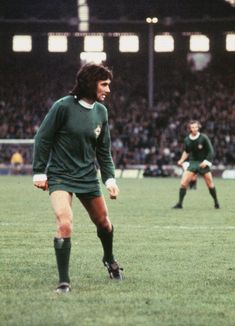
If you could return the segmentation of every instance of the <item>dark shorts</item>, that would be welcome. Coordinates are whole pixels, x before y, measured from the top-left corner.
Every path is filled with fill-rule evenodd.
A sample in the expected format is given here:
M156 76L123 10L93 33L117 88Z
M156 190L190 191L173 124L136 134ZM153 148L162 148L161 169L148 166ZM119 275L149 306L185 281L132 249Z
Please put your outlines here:
M102 193L99 191L93 191L95 192L85 193L75 193L76 197L80 199L87 199L87 200L102 196Z
M50 194L55 191L60 190L68 192L74 194L79 198L90 199L97 197L102 196L102 194L99 182L95 180L94 182L75 183L68 182L64 180L58 178L50 177L48 179L49 190L49 194Z
M62 190L73 194L73 193L75 194L77 198L82 199L91 199L102 196L102 192L100 190L84 193L79 193L71 191L71 189L67 189L66 187L51 187L53 188L49 188L49 194L50 194L55 191L60 190Z
M190 162L190 163L187 169L187 171L188 171L198 174L203 175L211 171L210 167L201 168L199 165L201 162L197 161L194 161Z

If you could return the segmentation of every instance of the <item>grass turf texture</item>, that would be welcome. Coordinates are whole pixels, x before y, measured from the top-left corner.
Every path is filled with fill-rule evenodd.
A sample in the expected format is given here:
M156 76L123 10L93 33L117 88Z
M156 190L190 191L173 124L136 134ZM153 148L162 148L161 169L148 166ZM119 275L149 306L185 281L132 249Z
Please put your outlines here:
M56 295L54 291L57 281L53 243L55 224L47 193L33 188L30 177L15 177L1 176L0 181L0 225L1 229L0 246L0 275L1 289L0 294L1 314L0 325L6 326L63 325L179 325L234 325L235 315L235 265L234 256L235 222L234 181L217 179L215 181L222 209L216 211L213 207L213 202L202 180L199 180L197 191L191 190L186 194L183 211L171 209L178 199L179 179L163 178L134 180L122 179L118 181L121 191L119 199L113 202L107 198L111 219L115 227L115 239L114 244L116 257L124 267L125 279L122 283L110 280L101 262L102 250L93 225L78 201L74 198L73 206L74 216L74 231L72 240L71 267L72 292L67 295Z

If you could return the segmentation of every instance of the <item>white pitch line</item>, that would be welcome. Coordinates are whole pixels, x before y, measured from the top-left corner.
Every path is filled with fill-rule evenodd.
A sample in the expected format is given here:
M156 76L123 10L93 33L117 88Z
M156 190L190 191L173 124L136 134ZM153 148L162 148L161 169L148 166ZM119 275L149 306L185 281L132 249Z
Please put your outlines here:
M134 224L134 225L119 224L115 223L116 227L119 229L125 228L124 229L130 228L133 229L137 228L142 229L147 229L151 228L160 229L187 230L222 230L235 231L235 226L205 226L199 225L195 226L177 225L165 225L167 226L161 225L154 225L150 226ZM21 225L21 223L15 222L16 223L4 222L0 222L1 227L2 226L6 226ZM94 228L93 224L91 224L86 226L86 227L90 228ZM79 227L85 227L83 226L79 225L81 226Z
M164 226L160 225L152 225L151 228L165 229L169 229L190 230L235 230L235 226L214 226L216 227L210 226L187 226L181 225L177 226L171 225ZM143 225L120 225L117 227L121 228L122 226L125 228L129 228L127 227L134 228L145 228L145 229L149 228Z

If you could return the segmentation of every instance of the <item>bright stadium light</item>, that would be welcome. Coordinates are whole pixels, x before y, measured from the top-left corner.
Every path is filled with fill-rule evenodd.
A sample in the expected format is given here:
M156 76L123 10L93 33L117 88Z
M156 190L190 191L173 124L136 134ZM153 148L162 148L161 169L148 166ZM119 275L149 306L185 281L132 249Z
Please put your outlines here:
M77 0L77 5L78 23L78 30L82 32L87 32L89 29L89 8L86 0Z
M156 35L154 41L154 48L156 52L173 52L174 50L174 38L170 35Z
M191 35L190 38L190 51L195 52L208 52L209 50L209 38L205 35Z
M137 35L121 35L119 38L119 51L122 52L138 52L139 50L139 39Z
M28 35L14 35L13 37L13 41L12 48L14 52L31 52L32 50L32 36Z
M107 56L105 52L81 52L80 55L80 59L82 63L88 63L92 62L98 64L99 64L106 61L107 60Z
M102 52L103 50L104 45L103 42L103 36L99 35L88 35L84 37L84 51L89 52Z
M89 23L87 22L80 22L79 25L79 31L84 32L88 31L89 29Z
M235 34L227 34L226 37L226 50L229 51L235 51Z
M147 17L146 20L147 23L151 24L151 23L155 24L158 23L158 18L156 17Z
M67 52L68 48L68 43L67 36L63 35L50 35L49 33L48 38L48 51L51 52Z
M227 2L232 6L235 7L235 0L224 0Z

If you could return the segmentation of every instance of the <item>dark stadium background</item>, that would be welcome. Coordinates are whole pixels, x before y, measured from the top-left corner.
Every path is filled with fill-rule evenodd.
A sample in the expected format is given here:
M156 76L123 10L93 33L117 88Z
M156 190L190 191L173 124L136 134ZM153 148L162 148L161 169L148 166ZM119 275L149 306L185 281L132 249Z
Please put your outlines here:
M226 167L233 167L235 163L234 104L235 106L234 83L235 52L226 52L225 47L225 35L235 31L235 7L224 0L176 0L102 1L88 0L89 12L89 33L101 33L104 37L104 50L107 54L107 64L113 68L115 78L112 87L112 94L108 102L115 163L118 168L144 165L173 166L182 151L181 144L186 131L185 124L189 118L196 118L202 121L203 129L212 138L216 151L215 164L219 176ZM66 94L72 86L75 74L80 64L79 53L83 51L83 40L85 33L78 33L77 1L10 1L2 0L0 4L0 130L0 139L32 139L38 126L53 100ZM211 61L204 71L192 72L188 61L189 47L189 35L197 32L207 35L210 40ZM174 53L155 53L150 57L149 41L151 25L153 35L159 33L169 33L174 36L175 48ZM140 39L140 48L138 53L119 53L118 48L118 37L119 33L137 33ZM47 32L69 34L67 53L48 53L47 48ZM12 48L12 38L13 34L32 34L33 46L31 53L13 53ZM0 163L8 164L15 145L1 145ZM31 164L31 153L28 146L21 146L26 164ZM158 24L146 24L146 17L158 17Z
M148 16L156 15L161 18L169 17L185 19L212 17L210 18L223 18L234 17L235 10L229 3L224 0L131 0L127 1L123 0L114 1L110 0L86 0L90 10L91 19L144 19ZM77 1L58 0L44 1L39 1L21 0L17 1L9 0L1 0L1 18L6 19L16 19L20 18L25 19L33 18L44 19L62 19L66 17L69 18L76 16Z

